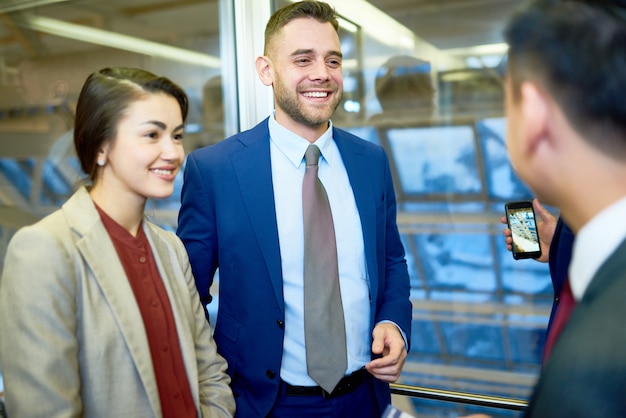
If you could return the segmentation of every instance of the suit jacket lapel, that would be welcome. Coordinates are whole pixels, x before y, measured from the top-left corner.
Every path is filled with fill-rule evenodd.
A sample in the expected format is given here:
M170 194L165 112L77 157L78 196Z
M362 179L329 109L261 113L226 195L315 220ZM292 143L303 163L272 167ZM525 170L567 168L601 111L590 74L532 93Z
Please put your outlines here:
M176 291L175 287L180 286L179 282L186 283L181 264L174 247L158 234L154 226L144 221L144 230L153 252L155 261L168 295L174 319L179 340L188 342L195 340L191 329L188 325L188 319L193 313L193 308L190 304L187 292ZM195 376L198 374L197 369L196 355L194 346L187 344L180 344L183 361L188 376ZM191 385L191 390L195 400L199 398L197 385Z
M232 154L231 159L240 187L244 192L242 196L260 249L264 257L269 274L279 306L284 309L282 286L281 262L271 168L270 142L267 119L251 130L241 135L240 141L245 146L240 150Z
M91 272L110 308L135 364L155 412L160 410L160 403L149 348L146 342L142 318L132 290L112 242L86 189L82 187L63 207L69 225L78 235L77 246ZM94 335L99 331L94 329Z
M623 273L623 258L626 254L626 240L624 240L610 256L606 260L595 274L583 296L581 303L584 304L590 304L610 286L612 282L618 279Z
M194 339L188 326L181 326L189 316L192 311L189 302L186 297L183 301L180 298L180 292L175 291L174 286L177 286L177 280L185 281L182 272L182 267L174 249L156 233L148 223L144 221L144 230L154 254L155 261L168 295L174 318L177 327L177 331L180 340L187 341L193 341ZM183 352L184 361L189 360L188 353ZM193 359L194 364L196 359ZM185 364L189 363L185 361Z

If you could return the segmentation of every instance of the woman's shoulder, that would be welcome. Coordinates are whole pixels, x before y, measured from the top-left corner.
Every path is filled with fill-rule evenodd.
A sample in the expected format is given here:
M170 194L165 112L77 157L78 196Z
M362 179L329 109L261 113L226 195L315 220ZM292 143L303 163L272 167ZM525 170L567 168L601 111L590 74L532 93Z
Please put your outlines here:
M53 212L33 223L22 227L16 231L12 238L12 241L31 238L36 238L37 240L46 239L58 239L69 229L64 219L65 219L61 209L58 209Z
M148 219L144 219L144 229L146 233L150 234L151 238L158 239L171 246L177 246L182 245L182 242L175 232L168 230Z

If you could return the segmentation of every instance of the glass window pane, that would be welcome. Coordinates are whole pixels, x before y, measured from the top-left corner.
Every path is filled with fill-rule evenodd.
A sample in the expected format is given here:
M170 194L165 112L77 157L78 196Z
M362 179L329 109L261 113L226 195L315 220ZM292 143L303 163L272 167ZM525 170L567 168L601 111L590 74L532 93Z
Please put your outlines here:
M71 193L83 174L73 154L72 132L74 109L82 85L89 73L108 66L138 67L170 78L183 87L189 98L189 110L186 126L185 145L187 151L222 140L225 136L221 70L219 1L167 2L152 0L59 0L55 1L5 2L0 7L4 17L0 25L0 36L3 40L0 67L0 139L2 146L0 157L0 180L7 192L0 194L0 204L15 207L22 212L42 217L58 207ZM182 182L182 171L176 181L174 194L168 199L148 203L153 219L169 229L175 229ZM18 224L27 222L25 216Z
M481 191L482 185L479 178L474 143L474 129L470 126L438 126L407 129L389 129L387 134L394 160L397 167L404 193L477 193Z
M364 86L358 114L333 118L336 125L384 147L389 157L398 203L398 222L407 254L413 306L412 349L401 377L401 383L523 399L527 398L538 374L553 295L548 266L533 260L514 260L505 246L500 220L506 201L532 199L532 192L519 178L511 166L506 150L503 79L506 67L505 48L494 44L502 42L501 29L515 4L481 5L457 2L419 2L372 0L379 12L368 10L369 19L345 9L356 7L335 3L336 9L357 26L361 52L356 54ZM433 416L458 416L460 406L450 403L414 399L408 412ZM383 21L392 18L398 27L385 29L386 37L377 36ZM502 416L520 416L517 412L503 411ZM344 73L354 77L353 64ZM404 42L408 30L412 37L412 42ZM482 410L492 415L500 413Z

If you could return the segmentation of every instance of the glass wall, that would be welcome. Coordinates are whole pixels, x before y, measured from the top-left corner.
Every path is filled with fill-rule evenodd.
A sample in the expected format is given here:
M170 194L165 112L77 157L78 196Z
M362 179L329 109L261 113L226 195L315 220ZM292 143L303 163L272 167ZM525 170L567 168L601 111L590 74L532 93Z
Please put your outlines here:
M511 168L505 149L502 79L506 63L502 46L481 44L497 42L506 16L518 2L330 0L341 16L341 40L344 57L344 98L332 121L337 125L384 147L390 157L398 201L398 221L408 258L414 308L412 350L399 383L526 399L538 373L553 292L546 265L530 260L515 261L504 245L500 220L506 201L533 198ZM3 260L8 241L17 228L34 222L60 206L82 175L73 155L71 130L76 98L88 73L106 66L136 66L170 77L184 87L191 100L185 140L187 151L219 141L236 130L250 128L271 111L268 89L258 80L253 66L255 55L262 53L262 31L270 11L287 3L283 0L33 0L26 2L14 0L0 3L0 255ZM478 408L396 396L393 402L415 416L455 416ZM182 176L171 199L150 203L149 215L163 227L175 230ZM488 40L475 34L477 22L486 25L481 31L490 35ZM502 412L500 416L518 416L516 412Z
M186 150L220 141L225 135L222 76L224 65L221 58L219 1L192 1L178 2L103 0L34 0L27 2L3 2L0 11L3 17L0 24L0 81L0 180L3 192L0 196L0 203L8 215L2 217L2 248L14 229L48 213L64 201L81 175L73 157L72 128L75 102L84 81L91 72L107 66L140 67L171 78L184 88L190 99L189 115L186 128ZM178 195L154 207L159 218L168 227L175 227Z
M222 81L224 72L233 68L233 58L222 58L223 42L231 42L227 50L233 50L233 21L220 15L228 15L228 3L215 0L190 1L134 0L3 0L0 4L0 260L3 261L9 239L18 228L36 221L59 207L73 191L82 175L73 150L72 131L76 100L85 79L92 72L108 66L139 67L171 78L184 88L190 99L185 141L187 151L222 140L228 128L233 133L238 112L234 105L225 119L224 102L235 104L228 96L235 88L234 79L230 87L225 87ZM148 212L158 223L169 229L175 229L183 175L178 177L175 194L166 201L150 202ZM0 395L4 388L0 377Z

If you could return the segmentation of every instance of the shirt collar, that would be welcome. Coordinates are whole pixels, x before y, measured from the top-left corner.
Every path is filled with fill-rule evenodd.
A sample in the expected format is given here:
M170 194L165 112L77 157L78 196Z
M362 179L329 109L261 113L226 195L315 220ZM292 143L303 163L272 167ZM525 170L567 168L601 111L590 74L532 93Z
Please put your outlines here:
M573 247L572 258L569 269L569 279L573 295L577 301L581 300L585 292L597 271L626 237L626 224L623 220L626 209L626 196L603 210L594 217L576 234Z
M291 162L295 167L299 167L304 160L304 155L310 143L305 139L289 130L278 123L275 118L274 111L269 118L268 124L270 139L276 146ZM333 159L330 147L333 139L332 135L333 129L332 121L329 121L328 129L313 143L320 148L321 156L330 165Z

